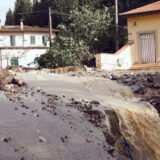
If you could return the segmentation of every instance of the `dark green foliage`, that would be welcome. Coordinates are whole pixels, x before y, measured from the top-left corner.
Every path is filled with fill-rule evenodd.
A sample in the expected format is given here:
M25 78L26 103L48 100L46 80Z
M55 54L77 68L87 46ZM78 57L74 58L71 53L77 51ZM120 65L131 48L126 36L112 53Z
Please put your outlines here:
M6 18L5 25L14 25L14 15L11 9L9 9L9 10L6 14Z
M107 50L110 46L108 45L110 40L112 39L112 35L110 33L110 29L111 31L114 27L111 26L113 19L110 14L109 9L106 7L102 9L96 9L96 10L88 6L84 7L80 7L80 10L78 9L75 10L70 13L71 17L70 15L69 19L71 22L68 26L68 31L71 33L74 40L78 42L78 41L83 40L88 47L89 45L89 51L92 53L103 52Z
M14 17L15 25L19 25L20 23L20 19L24 19L24 23L28 25L32 25L31 18L31 14L28 13L32 12L32 5L31 0L16 0L15 4L14 13Z
M101 9L105 7L109 7L110 10L114 9L114 0L32 0L16 0L15 5L14 11L15 19L15 24L19 24L19 20L20 18L24 18L27 25L29 24L33 25L46 26L48 25L48 7L50 6L55 13L54 12L53 19L53 23L54 27L55 27L62 23L68 24L69 22L67 16L63 14L58 14L60 13L64 13L69 14L71 10L72 11L78 8L80 10L81 7L87 5L96 10L97 9ZM159 0L119 0L119 12L121 13L150 3L158 1ZM27 13L33 10L34 12L39 11L43 11L36 14L25 14L27 11ZM121 23L121 18L120 20L120 25ZM22 13L23 14L18 14L18 13ZM114 13L112 16L114 17ZM42 12L45 11L47 12Z

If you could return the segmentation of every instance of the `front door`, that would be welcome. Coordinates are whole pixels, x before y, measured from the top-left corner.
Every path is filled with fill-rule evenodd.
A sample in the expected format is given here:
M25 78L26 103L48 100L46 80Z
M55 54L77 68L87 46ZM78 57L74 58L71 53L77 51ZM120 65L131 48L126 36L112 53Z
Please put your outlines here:
M156 61L156 53L155 38L155 33L146 33L144 34L140 34L140 42L141 46L140 44L141 49L140 47L141 51L141 62L144 63L155 63Z

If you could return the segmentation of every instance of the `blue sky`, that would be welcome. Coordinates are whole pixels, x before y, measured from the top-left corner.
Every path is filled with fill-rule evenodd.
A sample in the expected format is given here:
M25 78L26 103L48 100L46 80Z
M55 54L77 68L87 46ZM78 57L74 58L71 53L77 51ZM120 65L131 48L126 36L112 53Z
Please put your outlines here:
M6 13L10 7L12 10L14 7L14 1L16 0L3 0L3 2L1 2L0 7L0 19L2 20L2 24L6 23L5 22Z

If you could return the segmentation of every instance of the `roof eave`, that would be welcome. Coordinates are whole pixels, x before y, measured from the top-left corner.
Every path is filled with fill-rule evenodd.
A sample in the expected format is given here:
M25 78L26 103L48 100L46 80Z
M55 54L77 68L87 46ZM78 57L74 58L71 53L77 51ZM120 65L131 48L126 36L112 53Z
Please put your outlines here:
M129 18L142 16L151 15L160 13L160 10L156 10L158 11L150 11L146 12L132 13L125 13L119 14L121 18Z
M2 30L4 29L0 30L1 34L3 31L3 33L7 32L6 33L10 32L14 32L16 33L19 32L17 33L29 32L42 33L49 33L49 31L40 31L36 30L38 31L34 30ZM53 33L60 32L58 30L54 30L52 31Z

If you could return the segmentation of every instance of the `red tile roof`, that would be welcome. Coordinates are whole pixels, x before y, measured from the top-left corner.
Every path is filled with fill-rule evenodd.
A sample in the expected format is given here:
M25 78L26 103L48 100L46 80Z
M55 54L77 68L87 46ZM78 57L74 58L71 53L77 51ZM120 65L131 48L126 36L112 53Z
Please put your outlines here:
M1 26L0 32L49 32L49 28L46 28L34 26L24 26L23 30L21 30L20 26ZM58 30L54 29L53 28L53 32L58 32Z
M156 1L158 2L155 2L145 6L137 8L138 9L134 9L124 13L120 14L121 17L131 17L135 16L144 15L153 14L160 13L160 1Z

